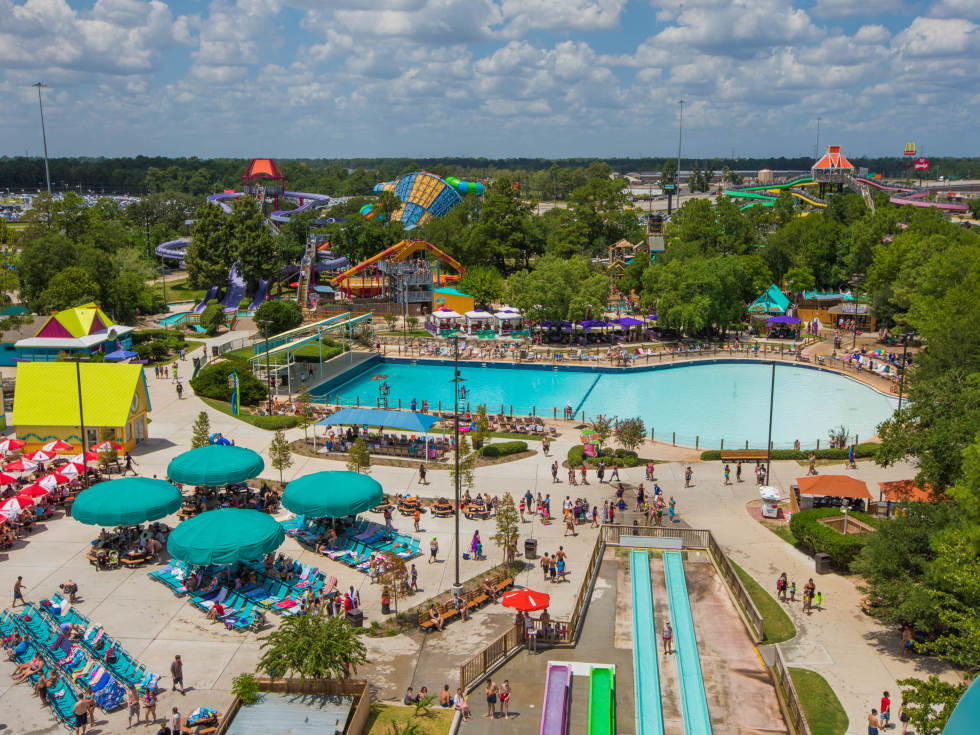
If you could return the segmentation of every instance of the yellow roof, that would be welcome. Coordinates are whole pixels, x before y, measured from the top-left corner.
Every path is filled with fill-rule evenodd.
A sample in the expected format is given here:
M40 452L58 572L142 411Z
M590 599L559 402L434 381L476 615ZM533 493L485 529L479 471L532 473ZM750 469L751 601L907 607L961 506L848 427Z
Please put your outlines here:
M78 388L75 363L70 362L20 362L17 366L12 423L16 426L79 426ZM79 363L85 426L119 427L126 424L136 390L147 393L141 364Z
M54 334L42 334L50 321L54 321L61 325L73 338L82 337L94 332L114 326L114 322L110 319L100 307L93 303L88 303L75 307L62 310L53 314L45 324L38 331L35 336L59 336ZM96 317L103 324L100 328L95 323ZM97 327L94 331L93 325Z

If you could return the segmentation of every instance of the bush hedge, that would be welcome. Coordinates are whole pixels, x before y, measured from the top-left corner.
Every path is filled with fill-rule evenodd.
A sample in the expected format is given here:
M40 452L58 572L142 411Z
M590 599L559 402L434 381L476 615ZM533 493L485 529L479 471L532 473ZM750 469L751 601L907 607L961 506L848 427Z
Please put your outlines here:
M492 444L487 444L481 448L480 454L485 457L493 458L506 456L522 452L527 451L528 447L527 442L521 441L509 441Z
M273 431L281 429L287 429L296 427L299 422L298 416L275 415L269 416L247 415L244 420L253 425L259 428Z
M267 394L265 385L252 374L247 363L243 361L234 359L226 359L210 364L201 369L197 376L190 380L191 386L197 395L223 401L231 401L232 390L228 384L228 378L234 369L238 374L240 392L240 405L253 405L265 399Z
M819 519L843 515L839 508L820 508L802 511L793 515L790 524L790 531L802 547L811 553L825 553L829 554L835 566L845 571L849 571L850 565L860 552L867 539L867 535L851 535L845 536L837 531L818 522ZM851 510L848 515L872 526L877 526L877 520L866 513Z
M616 466L621 467L635 467L640 463L636 452L619 448L614 450L608 447L602 448L599 452L597 457L585 457L583 445L575 445L568 451L567 460L570 466L579 467L584 463L596 468L601 460L608 467Z
M810 451L804 450L800 451L781 449L774 449L771 454L772 460L809 460ZM817 459L834 459L845 460L848 455L848 448L840 448L813 450ZM868 442L855 445L855 458L873 458L880 444ZM721 450L708 450L701 453L701 461L720 461ZM749 451L765 451L760 449Z

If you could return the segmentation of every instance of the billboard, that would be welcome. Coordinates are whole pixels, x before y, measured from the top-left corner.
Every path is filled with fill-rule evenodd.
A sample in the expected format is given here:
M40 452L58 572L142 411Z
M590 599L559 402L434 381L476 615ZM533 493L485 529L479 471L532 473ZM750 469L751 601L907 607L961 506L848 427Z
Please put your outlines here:
M913 166L915 171L927 171L929 168L929 159L922 157L918 157L914 162Z
M915 156L917 152L916 144L913 142L906 142L904 149L904 155L910 157Z

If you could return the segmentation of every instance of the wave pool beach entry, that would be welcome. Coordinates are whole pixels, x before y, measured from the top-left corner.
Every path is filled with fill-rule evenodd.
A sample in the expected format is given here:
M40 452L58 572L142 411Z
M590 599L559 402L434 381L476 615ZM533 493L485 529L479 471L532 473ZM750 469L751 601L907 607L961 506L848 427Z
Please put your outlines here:
M771 364L721 361L612 372L591 372L555 369L551 366L489 367L460 362L460 370L467 396L460 403L473 409L485 402L490 413L513 410L515 414L530 414L532 410L546 419L557 409L559 418L567 402L580 420L600 414L622 417L642 416L648 431L653 427L658 440L669 441L675 431L677 444L694 445L696 437L702 447L717 448L723 438L726 448L764 447L768 429ZM790 449L798 439L803 447L827 446L829 430L844 425L852 436L870 440L880 422L892 414L898 401L852 379L826 370L776 364L773 446ZM409 408L412 399L428 401L431 410L453 406L452 365L384 361L374 364L326 394L327 401L376 406L383 382L389 386L388 407ZM313 393L321 398L325 394L314 389Z

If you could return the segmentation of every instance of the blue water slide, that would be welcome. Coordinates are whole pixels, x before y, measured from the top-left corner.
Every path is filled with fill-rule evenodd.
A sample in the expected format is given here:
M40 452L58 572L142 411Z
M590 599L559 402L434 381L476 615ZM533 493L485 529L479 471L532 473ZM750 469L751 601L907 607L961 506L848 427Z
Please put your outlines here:
M254 311L265 301L267 294L269 285L267 280L262 279L259 282L257 290L249 307L249 311Z
M213 286L208 289L203 300L195 306L193 313L199 314L203 312L207 305L207 302L217 297L219 290L219 286Z
M237 312L240 301L244 298L246 290L246 283L244 279L238 272L236 263L232 267L229 273L229 283L221 303L225 312Z
M231 212L231 207L227 202L238 198L245 195L241 192L224 192L216 194L210 195L207 197L207 201L213 204L220 206L223 211L227 214Z
M179 238L177 239L161 243L155 247L155 252L158 257L177 261L182 265L190 242L190 238Z
M636 735L664 735L663 713L653 604L649 554L645 551L632 551L630 555L630 576L632 589L634 688Z
M670 609L673 621L682 715L685 735L711 735L712 732L691 609L681 552L666 552L662 555Z
M295 209L289 210L279 210L273 211L269 218L273 221L280 224L288 222L293 215L315 208L329 206L346 200L346 198L338 199L334 199L329 196L315 193L295 192L285 191L284 196L289 198L302 199L303 203Z

